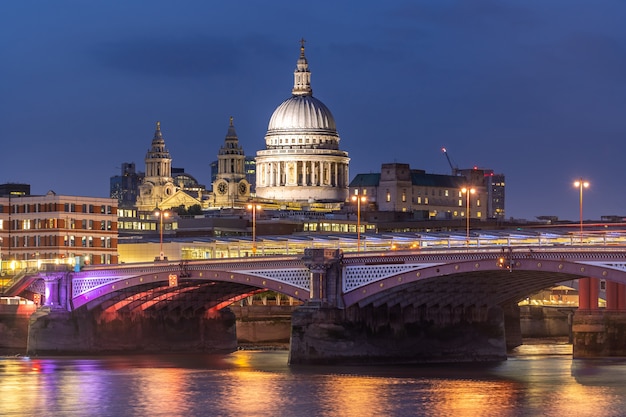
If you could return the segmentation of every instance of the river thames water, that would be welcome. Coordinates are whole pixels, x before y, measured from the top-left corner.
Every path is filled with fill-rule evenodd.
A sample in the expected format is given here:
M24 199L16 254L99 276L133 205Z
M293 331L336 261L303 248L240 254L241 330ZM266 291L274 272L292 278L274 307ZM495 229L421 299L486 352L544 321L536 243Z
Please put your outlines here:
M520 346L505 362L492 365L396 366L289 366L287 351L239 351L226 355L170 355L55 358L0 357L0 416L189 416L402 416L626 416L626 359L572 360L571 345L538 345Z

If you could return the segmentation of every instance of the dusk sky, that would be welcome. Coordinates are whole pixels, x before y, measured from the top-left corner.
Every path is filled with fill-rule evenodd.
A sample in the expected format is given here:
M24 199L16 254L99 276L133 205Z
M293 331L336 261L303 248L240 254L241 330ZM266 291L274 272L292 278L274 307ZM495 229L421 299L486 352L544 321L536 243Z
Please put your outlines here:
M484 167L506 175L506 217L533 219L544 214L575 221L579 219L579 194L572 181L582 176L592 184L584 193L584 219L626 214L626 3L622 0L513 0L345 1L190 1L6 0L0 4L0 182L29 182L32 194L56 193L104 197L109 195L109 177L119 174L122 162L135 162L141 172L145 167L144 158L152 140L156 121L161 121L162 132L174 165L210 187L210 166L226 136L230 115L247 156L265 147L264 138L271 113L291 92L300 39L305 38L314 96L328 106L336 120L341 149L349 152L351 180L357 173L379 172L382 163L401 162L430 173L449 174L451 170L441 149L444 145L458 168Z

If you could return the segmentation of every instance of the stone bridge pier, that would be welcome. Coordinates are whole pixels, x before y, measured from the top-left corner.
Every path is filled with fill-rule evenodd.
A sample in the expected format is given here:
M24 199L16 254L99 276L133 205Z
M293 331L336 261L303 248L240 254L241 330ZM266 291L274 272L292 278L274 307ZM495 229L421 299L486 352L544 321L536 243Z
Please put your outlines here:
M305 265L309 268L311 281L311 299L293 312L289 363L293 364L372 363L416 363L498 361L506 360L506 347L504 313L500 307L448 306L401 307L394 303L388 303L376 306L372 304L344 306L342 299L342 254L341 250L316 249L306 249L304 259Z

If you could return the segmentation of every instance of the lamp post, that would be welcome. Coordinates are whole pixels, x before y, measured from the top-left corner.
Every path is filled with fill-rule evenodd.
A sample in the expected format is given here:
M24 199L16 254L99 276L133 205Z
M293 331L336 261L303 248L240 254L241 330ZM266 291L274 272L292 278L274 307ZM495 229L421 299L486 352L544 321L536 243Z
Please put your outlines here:
M579 200L580 222L580 241L582 245L583 239L583 188L585 188L589 187L589 182L584 180L583 180L582 176L580 179L574 182L574 186L578 188L579 188Z
M462 188L461 192L466 195L466 245L469 246L470 228L470 195L475 193L476 190L473 188L469 188L466 187Z
M247 205L248 209L252 211L252 250L254 256L256 253L256 215L257 209L261 209L261 206L253 203Z
M160 229L160 253L159 258L162 262L165 259L163 249L163 218L165 217L169 217L169 212L163 210L159 210L158 206L154 213L156 215L155 216L159 217Z
M357 191L357 194L356 194L351 197L352 201L356 201L357 203L357 252L359 252L361 247L360 242L360 222L361 206L361 202L366 202L367 198L365 196L361 196Z

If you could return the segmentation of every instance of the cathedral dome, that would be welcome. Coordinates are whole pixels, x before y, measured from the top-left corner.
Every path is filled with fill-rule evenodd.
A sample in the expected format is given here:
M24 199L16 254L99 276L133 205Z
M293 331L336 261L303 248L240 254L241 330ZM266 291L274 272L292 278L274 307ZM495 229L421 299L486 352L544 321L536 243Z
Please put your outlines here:
M336 127L334 117L328 108L319 100L310 95L294 95L279 105L271 116L268 127L268 131L315 130L336 131Z

